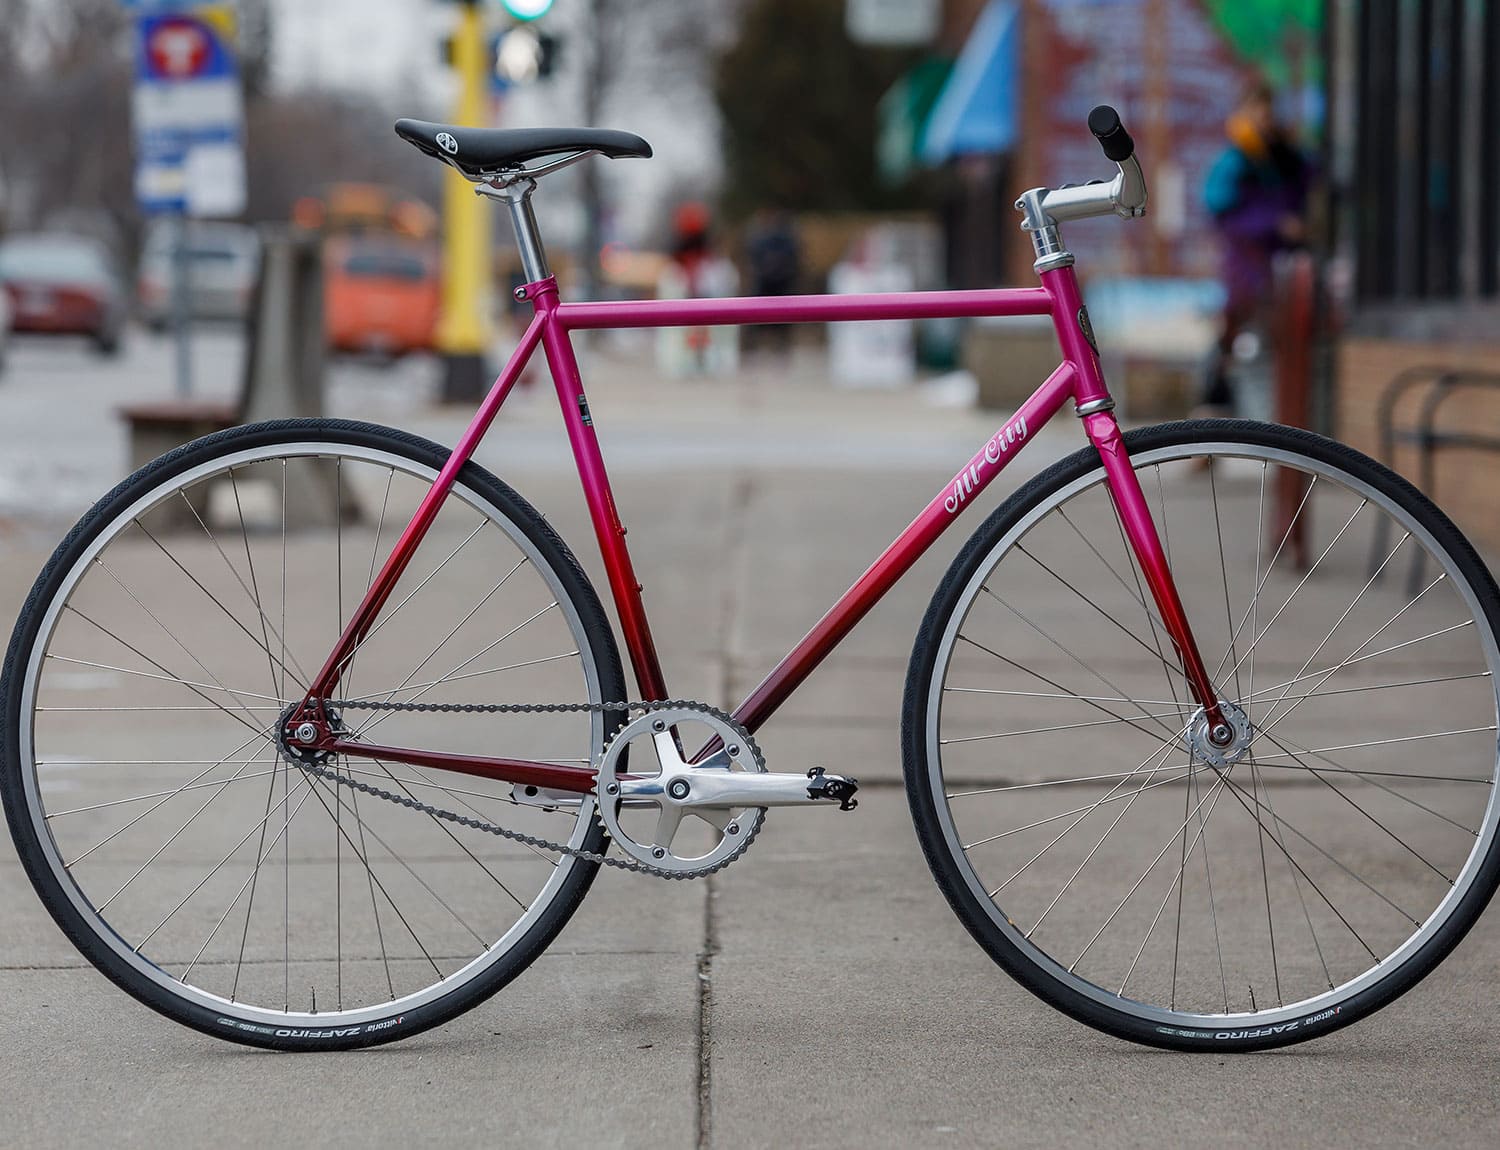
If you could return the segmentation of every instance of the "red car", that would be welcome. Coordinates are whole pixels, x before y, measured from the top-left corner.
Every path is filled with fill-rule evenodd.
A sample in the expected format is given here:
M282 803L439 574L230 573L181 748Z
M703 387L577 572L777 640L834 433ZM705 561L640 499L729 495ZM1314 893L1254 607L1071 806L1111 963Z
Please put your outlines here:
M16 333L87 335L101 354L114 355L119 351L124 312L123 295L104 246L83 236L43 233L12 236L0 243L0 282L8 296L12 311L11 328Z

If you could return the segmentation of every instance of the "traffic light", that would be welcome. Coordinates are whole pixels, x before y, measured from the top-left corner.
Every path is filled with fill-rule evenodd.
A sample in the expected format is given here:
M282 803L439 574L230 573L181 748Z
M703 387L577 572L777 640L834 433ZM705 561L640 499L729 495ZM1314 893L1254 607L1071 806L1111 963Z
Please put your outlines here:
M503 6L510 15L516 19L523 22L535 20L546 14L552 6L553 0L503 0Z

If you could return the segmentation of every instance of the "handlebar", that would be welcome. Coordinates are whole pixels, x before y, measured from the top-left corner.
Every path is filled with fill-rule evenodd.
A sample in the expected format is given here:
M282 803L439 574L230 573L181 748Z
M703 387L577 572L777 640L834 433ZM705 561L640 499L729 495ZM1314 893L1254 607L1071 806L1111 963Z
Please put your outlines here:
M1148 195L1144 175L1134 153L1134 141L1124 127L1117 112L1112 107L1101 105L1094 108L1088 116L1088 128L1099 141L1105 156L1116 164L1120 172L1108 183L1096 180L1084 185L1066 186L1056 189L1037 189L1023 197L1017 206L1027 214L1022 227L1031 230L1069 220L1112 214L1128 219L1143 216Z

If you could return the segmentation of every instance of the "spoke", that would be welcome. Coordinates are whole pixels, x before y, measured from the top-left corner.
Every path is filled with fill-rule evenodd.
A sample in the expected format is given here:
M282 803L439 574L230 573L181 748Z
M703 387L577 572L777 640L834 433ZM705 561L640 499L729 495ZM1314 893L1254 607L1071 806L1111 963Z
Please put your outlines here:
M47 652L46 659L70 664L86 666L96 669L174 683L190 688L211 704L211 708L225 713L243 722L237 714L206 696L202 696L200 692L217 690L280 704L284 704L286 700L247 691L230 691L222 686L183 679L170 673L154 674L139 670L59 655ZM96 623L70 605L66 609L98 627ZM253 727L256 732L260 732L260 727ZM264 711L271 708L258 708ZM245 710L254 710L246 706Z
M388 701L395 695L407 687L415 677L457 633L504 585L528 560L523 556L522 560L505 575L490 591L485 594L453 628L412 670L398 686L383 695L379 701Z
M209 598L232 623L257 647L270 656L271 652L265 646L262 639L254 635L238 616L232 611L170 552L163 545L148 528L138 520L131 521L183 575ZM279 636L282 641L282 663L278 668L283 684L287 670L285 666L285 645L284 636ZM106 570L111 570L97 556L94 561ZM127 593L136 598L127 588Z
M179 494L197 522L207 536L242 589L251 600L252 605L256 608L262 632L262 638L258 640L251 634L251 640L263 647L269 657L272 632L279 642L283 637L274 631L262 609L257 590L252 590L252 586L247 586L243 578L230 560L217 538L199 515L197 510L187 498L185 492L179 488ZM249 553L248 538L241 513L241 527L248 561ZM293 657L293 664L304 682L309 677ZM221 604L222 609L239 625L239 620ZM251 573L253 581L254 576L252 564ZM239 495L236 489L236 501ZM161 544L157 542L159 549ZM273 680L275 676L273 668Z
M1321 755L1330 752L1389 745L1443 737L1495 731L1497 726L1493 724L1485 726L1433 732L1416 735L1337 745L1304 750L1300 754ZM1263 764L1276 759L1299 758L1299 753L1288 752L1284 754L1257 756L1258 761ZM1281 746L1276 740L1270 738L1264 730L1256 734L1265 737L1274 744Z
M261 839L256 848L257 861L250 874L227 905L212 929L181 976L179 980L185 983L192 970L197 964L247 888L252 886L263 861L265 822L269 820L270 793L268 793L267 813L261 827ZM243 962L244 937L237 960L235 989ZM275 768L273 767L271 788L273 792ZM245 929L248 930L248 910Z
M1030 559L1069 590L1079 599L1149 654L1162 662L1169 672L1178 669L1165 659L1159 647L1148 643L1119 621L1108 611L1101 607L1060 574L1034 555L1018 542L1015 549Z
M964 797L993 794L1052 786L1073 785L1091 782L1132 778L1141 773L1144 763L1135 770L1073 777L1063 779L1004 785L972 790L948 793L944 797L949 800ZM1171 745L1158 749L1158 754Z
M1023 826L995 834L961 845L961 849L965 852L978 847L1090 810L1096 807L1119 801L1129 797L1127 793L1117 793L1109 798L1041 819ZM1187 771L1180 774L1171 776L1151 782L1144 790L1151 790L1187 778Z
M1200 801L1197 809L1199 821L1199 838L1203 839L1204 850L1203 855L1211 922L1213 928L1218 964L1220 972L1225 1014L1229 1013L1229 1005L1220 931L1217 923L1216 902L1212 880L1209 844L1206 838L1206 826L1208 819L1202 814L1202 805ZM1209 816L1217 805L1219 798L1215 797L1210 807ZM1223 783L1229 783L1228 773L1219 776ZM1197 786L1195 777L1191 784L1196 792ZM1222 796L1222 788L1218 793Z
M1344 872L1389 905L1414 925L1421 926L1418 921L1285 819L1281 819L1278 824L1287 829ZM1292 856L1286 847L1273 838L1287 860L1377 963L1381 961L1379 957L1305 870ZM1259 815L1245 801L1242 791L1229 777L1227 773L1221 776L1228 785L1228 790L1257 823L1261 822Z
M1215 468L1209 466L1209 478L1211 497L1214 515L1226 619L1226 630L1233 634L1232 612L1227 574L1227 563L1224 551L1221 518L1216 487ZM1238 669L1235 673L1235 690L1237 696L1243 696ZM1231 656L1235 656L1235 644L1231 636Z
M1128 720L1121 718L1106 719L1043 727L950 738L940 740L940 745L950 745L1043 733L1047 733L1118 724ZM1166 712L1161 714L1149 714L1145 717L1156 719L1179 718L1179 713Z
M1363 599L1365 595L1378 579L1385 566L1390 563L1410 535L1408 531L1374 573L1318 645L1299 668L1296 674L1299 677L1303 675L1348 616ZM1291 689L1290 682L1283 690L1281 694L1271 705L1266 712L1267 726L1274 725L1276 708L1282 703ZM1351 654L1356 654L1375 637L1372 638ZM1292 709L1298 704L1294 703L1287 710Z
M1111 690L1123 696L1125 692L1093 666L1070 650L1048 633L1034 623L985 585L981 584L980 589L998 602L1039 635L1061 651L1091 675L1103 683ZM1141 705L1132 701L1133 705L1142 713L1140 717L1150 719L1155 717L1147 713ZM1156 723L1172 735L1172 728L1157 718Z
M1187 809L1193 795L1197 793L1196 776L1198 772L1194 771L1191 786L1185 787L1184 818L1180 828L1173 831L1161 851L1136 882L1106 922L1093 937L1069 968L1071 972L1078 964L1170 848L1171 842L1180 838L1182 845L1179 869L1172 881L1122 981L1117 994L1123 996L1125 986L1136 968L1154 930L1174 892L1179 896L1177 911L1177 936L1174 945L1172 985L1169 1009L1175 1009L1175 999L1181 928L1181 896L1186 865L1206 831L1206 824L1218 799L1213 796L1207 818L1200 814L1200 826L1191 843L1187 842L1187 829L1192 820L1192 812ZM1227 983L1223 978L1222 954L1220 954L1221 981L1224 985L1227 1014ZM1215 782L1210 794L1221 785L1221 780ZM1200 800L1196 809L1200 811L1204 800ZM1207 847L1205 841L1205 861Z
M1359 778L1373 777L1406 779L1424 782L1446 782L1476 784L1489 786L1494 784L1494 777L1480 777L1424 774L1416 772L1399 772L1349 768L1325 759L1329 766L1320 769L1346 773ZM1304 771L1313 769L1293 763L1277 763L1267 762L1262 758L1257 758L1258 765L1265 768L1294 771ZM1290 750L1299 754L1315 754L1282 736L1282 740ZM1392 792L1400 797L1399 792Z
M1119 510L1111 497L1109 505L1125 559L1135 585L1135 597L1141 604L1152 634L1155 657L1162 663L1164 680L1176 706L1181 707L1180 697L1172 671L1185 675L1183 668L1167 661L1161 641L1162 633L1168 630L1157 614L1146 606L1146 591L1141 581L1140 565L1127 537Z
M1092 946L1114 920L1155 867L1166 854L1173 842L1179 838L1179 831L1175 828L1166 842L1142 875L1136 881L1115 909L1095 933L1067 969L1071 973L1088 953ZM1200 800L1194 810L1199 814L1200 826L1198 834L1194 840L1194 845L1203 834L1206 821L1203 817L1201 811L1204 800ZM1192 778L1196 778L1197 772L1192 772ZM1211 790L1211 796L1215 791ZM1215 788L1219 787L1216 782Z
M158 922L156 926L131 949L138 954L145 945L211 879L256 832L259 828L253 827L245 835L164 918ZM278 835L283 840L292 818L306 800L307 795L303 794L299 801L297 808L289 813ZM299 784L299 791L307 785L305 780ZM312 788L306 787L310 793ZM271 849L276 845L273 841Z
M522 900L461 841L453 831L447 820L441 819L429 812L424 812L430 820L442 830L455 845L466 855L513 901L524 911L528 908L528 904ZM375 761L388 779L396 784L406 796L416 801L415 797L400 778L395 775L383 761L376 759ZM479 941L488 949L488 942L481 937ZM340 810L344 804L339 803Z
M175 796L190 791L220 785L220 779L211 781L186 784L174 789L144 794L49 813L44 816L48 822L65 816L98 810L155 798ZM274 766L272 771L239 776L229 781L243 782L265 777L275 771Z
M1083 821L1097 808L1123 789L1127 776L1119 781L1059 834L1031 857L1014 873L999 886L989 893L988 897L992 900L1011 883ZM1178 769L1164 763L1152 768L1148 766L1159 757L1164 758L1172 749L1172 744L1166 743L1142 762L1133 774L1144 773L1143 783L1150 782L1154 776L1165 770Z
M478 526L455 547L453 551L388 613L371 628L345 658L344 665L347 666L362 648L414 597L430 583L467 544L491 521L487 518L482 518Z
M1258 618L1259 592L1261 581L1260 567L1264 540L1264 510L1267 463L1263 459L1259 481L1258 508L1256 530L1256 555L1253 581L1256 591L1252 598L1251 635L1259 633ZM1248 699L1254 697L1255 658L1252 651L1248 671L1248 689L1250 693L1246 702L1247 718L1252 720ZM1229 648L1224 657L1235 657L1238 663L1235 641L1238 631L1236 627L1231 632ZM1224 665L1221 659L1220 668Z
M1280 542L1256 585L1250 604L1246 609L1230 637L1230 646L1225 651L1214 671L1213 678L1217 679L1230 658L1230 653L1241 630L1254 612L1258 617L1258 603L1261 592L1287 542L1291 537L1317 483L1319 476L1314 475ZM1264 462L1263 464L1262 486L1264 483ZM1253 655L1253 648L1247 654Z
M248 936L248 929L253 910L258 877L268 852L265 843L265 829L269 821L274 799L275 783L278 772L284 772L288 766L273 747L274 760L267 791L265 811L260 825L261 836L256 849L256 862L247 881L250 887L250 896L247 904L240 945L236 961L235 975L229 995L230 1002L236 1001L238 985L243 970L244 954ZM276 845L273 841L271 849Z
M1315 690L1342 670L1386 629L1392 625L1433 587L1445 579L1447 575L1441 575L1425 588L1394 616L1367 639L1342 662L1331 670L1313 686ZM1281 714L1276 716L1262 726L1261 731L1269 731L1299 705L1299 699L1286 708ZM1270 710L1274 713L1275 703Z
M1316 933L1297 872L1288 861L1287 867L1316 952L1323 970L1325 980L1330 990L1335 989L1333 979ZM1284 837L1280 830L1280 821L1273 807L1269 788L1261 783L1260 790L1264 795L1266 808L1271 815L1274 832L1273 836L1279 849L1285 853ZM1252 780L1258 778L1260 771L1258 763L1252 758Z
M205 689L216 689L230 695L234 702L251 717L247 718L199 690L191 682L172 675L169 669L68 603L64 608L91 625L161 672L170 680L187 686L203 700L219 708L225 714L249 729L259 733L262 726L254 721L254 716L240 697L240 692L230 690L211 676L213 686ZM60 656L54 656L49 653L48 657L73 662L86 662L82 660L67 660Z
M1314 562L1263 630L1252 636L1252 640L1246 653L1238 658L1233 669L1237 672L1241 663L1255 651L1261 641L1270 631L1302 589L1317 571L1323 561L1337 544L1370 500L1363 499L1336 535Z
M1125 553L1136 587L1134 591L1113 566L1078 527L1067 514L1065 505L1059 505L1057 512L1084 544L1086 548L1092 552L1132 599L1141 606L1154 632L1158 624L1164 626L1149 605L1139 581L1139 576L1131 559L1127 544ZM1119 527L1118 515L1115 511L1115 523ZM1113 511L1112 501L1109 505Z
M279 693L274 661L271 657L271 643L269 633L269 621L265 613L258 587L258 583L248 540L248 532L245 521L234 468L230 467L228 471L237 512L248 569L251 581L251 593L261 624L263 645L267 655L271 681L271 691Z
M1351 658L1331 669L1326 667L1314 672L1309 672L1287 682L1293 683L1310 678L1331 677L1332 672L1359 663L1367 661L1426 640L1438 637L1474 625L1473 619L1464 621L1356 658ZM1288 684L1280 683L1272 687L1263 689L1257 696L1263 696L1279 690ZM1317 690L1316 684L1313 689L1299 698L1311 697ZM1445 681L1440 678L1431 681ZM1336 692L1325 692L1331 694Z
M1057 696L1083 702L1139 731L1149 739L1156 742L1163 742L1159 733L1142 725L1132 717L1123 716L1095 701L1093 697L1069 694ZM1015 668L1025 674L1061 691L1066 691L1061 684L1030 668L1022 665L992 649L960 633L957 638ZM1169 739L1165 741L1168 745L1180 737L1180 733L1168 727ZM1149 717L1137 701L1128 699L1123 700L1132 703L1145 717Z
M394 1000L396 996L389 964L389 958L384 938L382 925L375 893L375 878L367 860L364 823L358 811L358 792L351 792L350 808L355 817L361 845L355 849L351 840L350 845L356 856L365 867L373 914L387 982L390 1000ZM348 837L345 831L346 842Z
M380 539L388 507L389 497L395 473L395 468L389 468L377 526L373 541L366 587L361 599L368 596L373 581L379 550ZM357 648L349 657L341 677L344 689L351 690L352 676L358 652Z
M164 805L178 792L174 791L146 810L80 855L64 864L65 868L70 870L74 866ZM208 766L201 772L189 780L190 784L197 783L218 767L224 765L258 740L266 741L270 738L267 734L257 732L252 738L246 740L222 759ZM252 760L261 749L257 747L251 754ZM213 785L217 785L219 781L215 780Z
M435 681L432 686L450 681L452 675L468 666L499 644L512 636L530 623L558 606L558 602L554 600L546 606L489 644L441 678ZM378 713L367 722L353 732L353 737L357 738L378 726L392 715L399 712L387 711ZM421 699L431 688L431 686L416 693L403 702L410 703ZM384 699L389 700L390 695L386 695Z
M1080 701L1093 703L1106 702L1143 704L1154 706L1176 706L1181 710L1193 709L1189 705L1173 700L1145 699L1138 700L1117 696L1095 696L1067 693L1029 692L1025 691L946 686L942 690L949 692L1022 697L1058 700L1072 702Z
M1451 886L1454 880L1389 828L1346 793L1338 788L1317 768L1301 764L1320 782L1341 799L1347 803L1404 849L1445 881ZM1286 752L1286 747L1272 737L1271 742ZM1388 787L1381 788L1390 791Z
M1430 677L1418 679L1368 685L1359 687L1341 688L1326 691L1315 689L1297 697L1302 700L1373 691L1488 678L1492 678L1492 673L1488 671L1472 673ZM1298 680L1317 677L1321 672L1300 676ZM1263 693L1270 694L1276 688L1272 688Z
M1273 968L1273 975L1278 1007L1285 1006L1279 978L1279 966L1276 953L1274 927L1269 888L1269 879L1265 856L1265 838L1268 832L1264 824L1259 822L1257 829L1257 842L1262 873L1268 935ZM1257 794L1262 785L1258 771L1252 758L1251 764L1252 782L1252 795ZM1259 805L1258 797L1255 802Z
M450 674L442 678L426 682L409 684L381 696L380 701L386 701L394 694L404 691L416 691L459 681L513 670L522 669L545 663L578 656L580 651L575 649L571 651L550 656L536 658L503 666L462 674ZM345 695L345 700L359 702L376 700L376 695L352 696Z
M426 946L422 942L403 913L393 899L382 881L374 873L367 856L360 852L346 833L345 838L351 850L355 850L371 881L384 897L387 903L398 918L420 950L439 979L445 977ZM403 860L392 851L392 857L404 867L435 899L467 929L479 940L482 946L486 945L482 939L438 896L427 885ZM332 785L323 780L319 779L320 786L315 785L312 789L313 794L329 816L333 821L333 814L323 797L322 790ZM373 829L368 829L369 835L388 851L392 850ZM335 794L336 801L341 801L339 796ZM382 940L382 951L384 955L384 946Z
M222 783L197 811L192 814L110 897L96 908L100 914L141 875L161 854L165 852L188 827L223 793L225 789L248 769L255 758L255 753L243 761L243 763L233 776Z

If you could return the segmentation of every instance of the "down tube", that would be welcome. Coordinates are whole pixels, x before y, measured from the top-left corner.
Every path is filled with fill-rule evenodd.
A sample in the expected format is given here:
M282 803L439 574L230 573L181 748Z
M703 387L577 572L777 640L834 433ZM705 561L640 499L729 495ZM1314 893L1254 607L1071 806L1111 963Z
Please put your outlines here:
M1032 434L1046 424L1072 394L1077 374L1071 363L1062 364L912 522L734 712L735 720L752 732L762 724L966 508L1022 449Z

